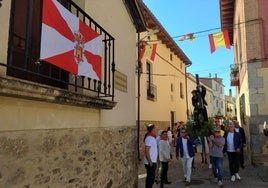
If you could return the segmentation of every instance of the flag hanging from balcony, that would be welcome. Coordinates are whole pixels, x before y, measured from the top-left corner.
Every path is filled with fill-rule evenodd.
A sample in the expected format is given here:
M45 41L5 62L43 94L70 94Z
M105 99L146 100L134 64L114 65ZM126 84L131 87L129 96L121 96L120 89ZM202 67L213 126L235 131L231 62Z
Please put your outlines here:
M230 47L230 42L228 32L228 30L223 30L225 31L214 33L215 34L210 34L209 36L210 50L212 54L217 48L221 47L225 47L229 49L230 49L231 45Z
M57 0L43 0L42 30L41 42L40 59L59 67L65 70L74 74L88 77L99 80L101 79L101 53L102 55L101 46L102 40L101 36L92 29L85 24L69 11L62 6Z
M155 59L157 44L149 44L143 43L141 47L140 59L142 59L144 57L151 59L153 62Z

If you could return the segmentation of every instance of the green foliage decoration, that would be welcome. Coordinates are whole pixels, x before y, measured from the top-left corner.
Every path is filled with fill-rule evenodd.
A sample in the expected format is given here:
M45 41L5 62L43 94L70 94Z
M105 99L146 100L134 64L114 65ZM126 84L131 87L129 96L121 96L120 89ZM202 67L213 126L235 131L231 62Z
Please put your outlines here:
M202 126L200 127L202 128L195 128L194 121L187 121L186 123L186 127L185 127L188 134L189 135L195 138L199 137L198 136L202 137L206 136L210 136L212 132L213 128L213 123L212 121L204 122Z

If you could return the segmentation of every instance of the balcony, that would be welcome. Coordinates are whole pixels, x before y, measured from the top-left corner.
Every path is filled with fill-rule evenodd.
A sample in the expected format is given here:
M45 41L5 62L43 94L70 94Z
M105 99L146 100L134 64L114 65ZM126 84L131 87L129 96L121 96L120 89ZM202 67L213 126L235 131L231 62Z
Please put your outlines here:
M239 78L239 69L238 65L234 64L235 65L231 65L231 71L230 76L231 84L229 85L234 86L239 86L240 83Z
M147 82L147 99L149 100L156 101L157 97L157 87L151 83L149 82Z
M239 78L234 78L232 79L231 80L231 86L239 86L240 82L239 83Z
M49 99L54 98L53 102L64 103L75 105L79 105L89 107L110 109L114 107L114 89L115 55L115 47L114 38L85 12L77 5L71 1L67 0L61 0L62 5L79 18L89 27L99 34L103 40L101 46L103 54L101 70L102 74L101 80L96 79L83 76L76 75L45 61L38 60L40 56L41 26L42 19L40 21L42 11L35 11L29 15L29 10L38 10L42 5L42 1L36 1L33 3L29 0L24 1L12 1L12 14L9 33L8 59L7 63L0 62L0 72L7 72L5 77L0 76L0 94L12 93L17 96L39 100L52 101ZM42 96L49 96L48 92L53 93L47 100ZM40 91L48 91L44 94Z

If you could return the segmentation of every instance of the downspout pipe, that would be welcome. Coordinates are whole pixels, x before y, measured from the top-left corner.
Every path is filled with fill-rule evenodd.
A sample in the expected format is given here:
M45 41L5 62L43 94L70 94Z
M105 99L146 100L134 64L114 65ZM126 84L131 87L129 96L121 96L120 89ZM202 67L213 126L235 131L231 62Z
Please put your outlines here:
M186 111L187 115L187 119L189 120L190 119L190 115L188 103L188 94L187 96L188 91L187 78L187 68L191 66L192 64L192 62L191 62L185 66L185 80L186 92L186 96L185 94L186 98L186 105L187 113Z

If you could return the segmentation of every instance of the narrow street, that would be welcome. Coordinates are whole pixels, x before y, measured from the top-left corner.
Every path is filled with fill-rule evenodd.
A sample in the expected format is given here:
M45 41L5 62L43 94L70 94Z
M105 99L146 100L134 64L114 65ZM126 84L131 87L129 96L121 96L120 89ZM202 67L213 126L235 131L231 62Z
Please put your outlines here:
M250 188L254 187L255 188L268 187L268 167L258 166L254 166L247 164L245 169L240 168L239 173L242 179L234 182L230 182L230 177L228 165L228 160L227 155L224 159L223 178L223 183L224 187L237 187ZM197 188L206 187L220 187L214 182L214 178L210 169L209 168L208 164L201 163L201 157L199 153L196 153L195 160L195 169L192 170L192 178L190 187L199 187ZM181 160L173 159L169 165L168 177L172 184L166 185L163 187L168 188L172 188L185 187L183 180L183 175L182 171ZM142 160L139 165L139 188L144 188L145 186L146 171ZM154 184L154 188L160 187L160 184ZM173 156L175 156L174 153L175 147L173 151Z

